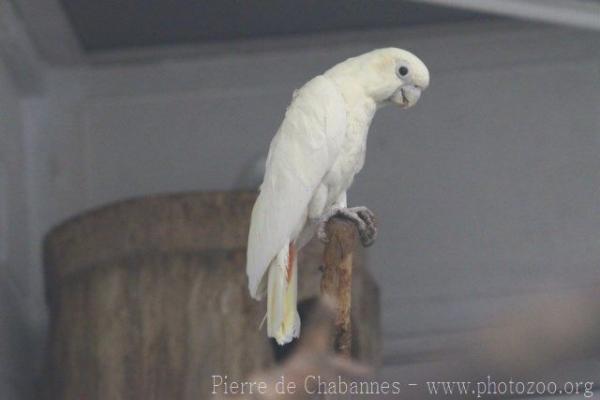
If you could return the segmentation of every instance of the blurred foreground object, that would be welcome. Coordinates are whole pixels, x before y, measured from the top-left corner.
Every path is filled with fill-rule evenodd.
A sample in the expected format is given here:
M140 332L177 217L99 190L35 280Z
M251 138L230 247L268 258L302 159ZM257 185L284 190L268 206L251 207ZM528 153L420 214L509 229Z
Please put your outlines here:
M404 393L402 399L422 399L431 397L427 383L439 384L438 389L444 392L441 382L449 383L455 391L442 397L449 399L500 399L515 398L566 399L558 395L573 394L573 398L596 398L600 381L600 287L592 282L589 288L573 289L547 283L544 290L524 295L516 306L504 309L492 317L488 326L474 331L470 334L462 333L445 342L438 340L439 350L428 353L428 358L415 361L407 358L405 362L408 367L394 374L419 385L415 389ZM459 392L457 382L471 382L468 395ZM529 394L519 393L518 384L525 387ZM514 382L512 394L502 389L508 389L510 382Z
M347 382L356 382L373 379L373 369L352 360L343 355L336 354L332 348L330 339L337 329L336 324L338 306L333 298L325 295L308 316L303 335L300 340L297 349L283 365L251 375L247 381L264 383L262 392L256 390L251 394L240 395L222 394L219 399L235 398L239 400L246 399L290 399L299 400L321 398L318 382L334 382L341 379ZM337 394L334 398L347 398Z
M579 379L589 379L600 374L600 304L599 287L592 289L573 291L556 291L534 295L518 309L499 317L496 328L482 331L481 342L485 345L473 352L472 360L480 360L481 364L499 376L544 377L554 377L554 371L570 363L586 360L596 360L595 370L587 370L586 374L578 376Z
M251 372L274 367L277 358L269 341L257 325L264 314L264 306L248 297L244 267L246 239L251 208L256 196L255 192L220 192L154 196L115 203L71 219L50 232L45 241L45 260L47 295L51 320L47 372L46 397L53 399L119 400L144 399L199 399L209 397L212 389L212 375L221 375L233 380L246 378ZM353 320L362 322L353 326L353 355L368 365L377 366L379 362L379 301L377 289L359 254L355 259L353 287ZM323 246L316 241L309 245L299 260L302 281L299 291L301 301L319 296L320 268Z

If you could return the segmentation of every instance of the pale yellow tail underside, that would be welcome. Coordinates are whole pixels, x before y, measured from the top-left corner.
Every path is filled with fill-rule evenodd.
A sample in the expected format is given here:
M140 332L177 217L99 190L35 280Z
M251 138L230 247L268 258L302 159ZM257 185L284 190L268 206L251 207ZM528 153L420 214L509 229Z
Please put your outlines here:
M298 337L300 333L300 319L297 310L297 258L295 255L295 250L292 243L290 246L285 246L272 261L269 267L268 277L267 304L267 333L269 337L273 337L279 345L283 345Z

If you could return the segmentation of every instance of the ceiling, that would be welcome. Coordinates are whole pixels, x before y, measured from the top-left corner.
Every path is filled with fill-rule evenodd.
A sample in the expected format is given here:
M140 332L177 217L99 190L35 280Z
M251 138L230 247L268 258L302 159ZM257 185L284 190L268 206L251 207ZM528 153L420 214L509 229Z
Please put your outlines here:
M0 47L12 53L18 53L15 63L17 71L24 68L23 54L29 55L31 68L36 68L38 58L51 65L66 65L130 61L190 56L226 48L230 45L243 49L249 43L253 46L272 46L280 42L274 39L312 35L311 44L316 40L359 40L361 31L388 29L400 33L406 27L425 27L420 32L427 32L434 25L484 21L495 19L507 29L539 22L600 32L600 0L43 0L0 0L6 7L0 8L0 17L4 17L4 26L8 17L13 34L9 38L0 36ZM226 42L226 46L212 44ZM515 19L522 22L504 22ZM313 36L322 33L333 35Z
M374 29L411 26L425 24L448 23L490 18L480 13L434 5L397 0L225 0L59 0L84 52L89 53L134 48L203 43L239 39L308 34L349 30Z

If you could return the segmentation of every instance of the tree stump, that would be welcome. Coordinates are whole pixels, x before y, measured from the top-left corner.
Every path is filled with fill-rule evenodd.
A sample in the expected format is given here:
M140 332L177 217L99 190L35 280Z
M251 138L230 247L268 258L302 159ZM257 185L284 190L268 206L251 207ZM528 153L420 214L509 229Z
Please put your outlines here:
M208 398L212 390L212 375L225 375L231 380L241 380L253 372L271 367L275 362L273 349L264 329L259 331L258 326L265 312L264 302L258 303L249 297L245 272L245 250L251 208L256 197L255 192L224 192L220 193L195 193L154 196L115 203L71 219L51 231L46 238L44 251L47 297L50 313L49 349L45 393L49 399L88 400L112 400L193 399ZM353 319L362 323L353 327L353 355L367 364L377 365L379 361L379 325L378 290L360 260L355 262L353 289ZM300 301L318 296L322 245L316 241L305 248L299 259Z

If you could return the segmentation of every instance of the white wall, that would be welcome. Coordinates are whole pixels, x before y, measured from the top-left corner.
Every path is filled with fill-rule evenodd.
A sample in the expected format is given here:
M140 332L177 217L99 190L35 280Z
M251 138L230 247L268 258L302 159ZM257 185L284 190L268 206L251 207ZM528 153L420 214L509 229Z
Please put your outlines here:
M531 294L552 289L573 290L598 283L600 215L599 193L600 147L600 53L598 35L557 29L512 25L476 26L415 30L341 36L334 41L317 38L269 50L228 51L226 44L213 53L186 60L57 69L49 72L46 95L23 102L31 159L33 240L37 247L43 234L56 223L87 208L128 197L167 191L232 189L243 170L265 151L295 88L337 61L375 47L394 45L414 50L431 68L432 84L417 107L406 112L391 108L380 111L372 127L366 166L350 192L350 204L368 204L380 218L380 240L369 250L371 268L382 286L386 360L389 375L400 371L407 355L423 352L493 323L496 315L522 304ZM41 290L41 276L34 266L30 285ZM12 121L8 130L18 130L18 122Z
M39 254L31 236L36 230L33 220L31 168L33 164L29 150L30 144L28 132L31 118L24 106L27 97L43 96L43 67L11 3L4 0L0 0L0 398L9 400L33 398L40 376L44 342L46 318L42 287L42 277Z
M34 305L31 284L32 279L40 275L39 270L34 269L31 262L33 258L29 250L29 224L26 168L27 163L24 147L23 115L21 111L19 90L14 84L13 78L0 57L0 181L0 245L1 249L0 260L0 398L9 400L28 397L32 392L32 380L39 369L32 366L39 355L42 339L36 319L33 315L33 308L37 307L37 315L43 314L38 303Z

